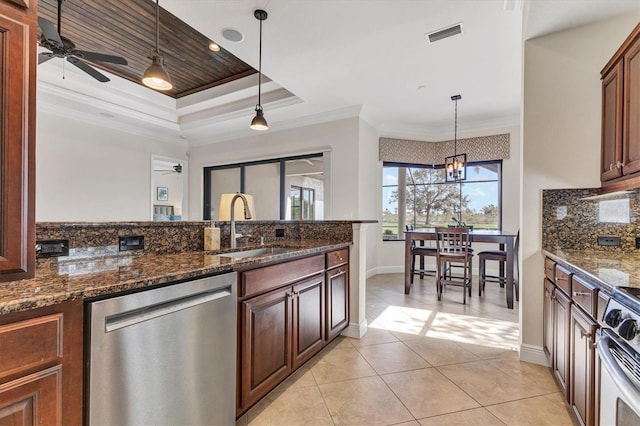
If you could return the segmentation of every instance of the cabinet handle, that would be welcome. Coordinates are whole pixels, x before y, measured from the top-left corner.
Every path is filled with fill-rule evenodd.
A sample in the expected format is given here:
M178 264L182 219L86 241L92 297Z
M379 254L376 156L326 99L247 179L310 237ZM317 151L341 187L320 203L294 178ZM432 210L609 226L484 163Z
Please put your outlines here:
M551 300L557 300L557 297L552 293L550 297Z
M574 297L583 296L590 296L591 293L589 292L584 292L577 291L573 292L573 294Z
M622 168L624 165L625 164L619 161L617 161L616 164L616 168Z
M593 342L590 342L589 344L589 348L592 349L597 349L598 343L597 341Z
M609 170L610 171L614 170L613 169L614 163L610 163Z
M591 333L584 332L583 330L580 330L581 338L589 338L591 337Z
M563 277L562 276L554 278L557 280L555 281L568 281L569 278L567 277Z

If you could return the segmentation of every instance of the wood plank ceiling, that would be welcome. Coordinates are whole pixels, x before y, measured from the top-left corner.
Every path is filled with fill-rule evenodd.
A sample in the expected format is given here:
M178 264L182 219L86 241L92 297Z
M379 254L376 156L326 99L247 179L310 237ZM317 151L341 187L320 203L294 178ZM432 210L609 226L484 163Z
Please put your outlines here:
M155 0L65 0L62 5L61 34L75 43L77 49L125 57L128 62L128 66L97 62L90 62L96 68L104 70L139 84L145 71L151 63L149 57L155 46ZM208 47L211 40L168 12L161 8L160 15L160 51L164 56L166 69L170 76L174 86L170 91L162 92L174 98L179 98L256 73L257 71L224 49L217 52L210 51ZM39 16L44 18L57 25L58 0L39 0ZM54 61L63 60L55 57Z

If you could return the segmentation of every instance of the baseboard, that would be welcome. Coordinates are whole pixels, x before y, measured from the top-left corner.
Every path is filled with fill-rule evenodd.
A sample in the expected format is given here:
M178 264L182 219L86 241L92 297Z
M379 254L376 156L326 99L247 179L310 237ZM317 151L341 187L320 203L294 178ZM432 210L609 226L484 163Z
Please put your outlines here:
M549 367L548 361L546 356L542 347L530 345L522 344L520 346L520 360Z
M348 327L341 333L341 335L353 338L360 339L366 334L368 328L368 324L366 318L365 318L362 323L358 324L354 323L349 323Z
M367 272L367 277L368 277L381 274L404 273L404 266L381 266L379 267L375 267L371 269Z

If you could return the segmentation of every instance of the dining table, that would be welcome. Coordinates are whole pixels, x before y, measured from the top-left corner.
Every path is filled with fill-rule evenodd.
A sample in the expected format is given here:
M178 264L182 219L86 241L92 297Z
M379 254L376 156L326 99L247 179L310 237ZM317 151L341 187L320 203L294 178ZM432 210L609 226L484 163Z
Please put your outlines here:
M513 309L514 303L514 264L516 256L514 246L517 233L503 230L494 230L472 229L470 232L472 242L485 243L492 243L499 244L500 250L504 250L506 254L505 283L507 306L508 309ZM405 290L405 294L409 294L411 287L411 275L412 241L420 242L418 241L436 240L436 235L435 228L423 228L405 232L405 275L404 280Z

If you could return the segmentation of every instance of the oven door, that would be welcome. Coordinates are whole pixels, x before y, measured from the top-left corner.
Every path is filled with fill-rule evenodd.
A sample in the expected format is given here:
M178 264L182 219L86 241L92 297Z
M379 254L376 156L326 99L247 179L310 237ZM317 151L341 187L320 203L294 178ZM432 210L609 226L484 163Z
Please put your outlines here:
M600 426L614 426L640 425L640 355L631 350L611 331L605 328L598 331L600 336L597 346L599 373L599 392L600 396L599 413Z

